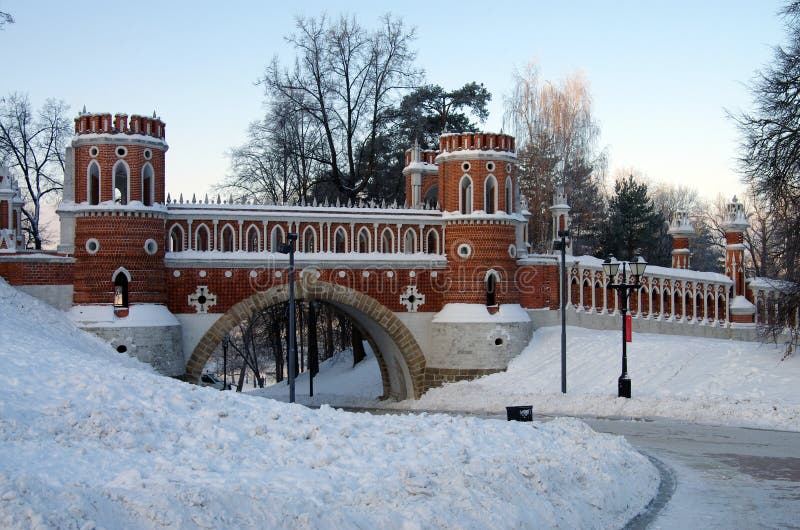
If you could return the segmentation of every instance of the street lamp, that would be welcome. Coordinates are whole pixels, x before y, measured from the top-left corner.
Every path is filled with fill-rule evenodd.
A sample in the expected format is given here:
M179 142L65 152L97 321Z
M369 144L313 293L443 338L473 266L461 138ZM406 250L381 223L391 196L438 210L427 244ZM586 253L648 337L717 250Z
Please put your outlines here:
M295 269L294 260L295 246L298 236L296 233L291 233L287 234L288 242L281 243L278 250L281 253L289 255L289 357L288 361L290 394L289 399L290 403L295 403L295 372L296 360L295 327L295 300L294 291Z
M631 262L612 261L614 257L610 256L603 263L603 268L608 280L607 288L617 290L620 296L622 320L622 373L618 380L618 397L631 398L631 382L627 372L627 353L626 348L627 340L627 318L628 300L631 292L642 286L639 281L645 270L647 264L641 256L635 256ZM620 263L622 267L621 281L617 283L612 283L620 268ZM626 273L626 264L628 267L634 283L628 283Z
M227 353L230 342L229 335L226 334L222 340L223 358L223 385L222 390L228 390L227 379Z
M554 242L554 249L561 252L561 283L560 296L562 330L561 335L561 389L562 393L566 393L566 305L567 278L565 260L567 244L567 239L570 234L569 230L558 230L557 234L561 239Z

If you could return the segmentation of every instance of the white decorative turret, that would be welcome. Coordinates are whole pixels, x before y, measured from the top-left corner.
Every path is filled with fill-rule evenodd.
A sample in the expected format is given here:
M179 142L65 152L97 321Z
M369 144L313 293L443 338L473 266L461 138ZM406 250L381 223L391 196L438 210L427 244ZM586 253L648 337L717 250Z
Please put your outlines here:
M727 206L725 218L723 224L723 226L727 232L742 233L750 227L745 212L744 205L734 196L731 202Z
M11 177L8 168L0 165L0 253L13 253L24 248L24 239L22 231L22 208L24 204L19 186Z
M749 226L743 204L734 196L732 200L727 206L726 214L723 224L725 230L726 246L726 258L725 273L733 282L732 299L730 305L730 320L732 324L740 326L745 325L750 326L754 325L755 306L746 299L745 250L742 236Z
M688 212L680 210L674 213L668 233L672 236L673 240L672 261L672 267L679 269L688 269L690 265L689 237L696 232L691 222Z
M558 185L555 190L553 197L553 204L550 209L553 219L552 234L553 242L560 241L560 238L557 233L562 230L568 230L570 225L569 213L571 209L567 202L567 198L563 185ZM570 238L567 238L567 243L565 251L567 255L572 255L573 251ZM553 245L554 250L557 245Z

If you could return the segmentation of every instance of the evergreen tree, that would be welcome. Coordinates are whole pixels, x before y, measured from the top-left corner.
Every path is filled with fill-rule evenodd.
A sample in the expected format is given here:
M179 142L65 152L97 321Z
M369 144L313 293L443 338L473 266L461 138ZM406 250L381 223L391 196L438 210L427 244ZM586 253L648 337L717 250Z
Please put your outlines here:
M469 119L471 113L480 123L484 122L488 116L487 104L492 99L489 91L481 84L470 82L460 88L449 91L438 85L424 85L416 89L404 97L399 108L398 130L403 142L407 144L417 140L423 148L438 149L439 137L443 132L466 132L476 130L478 125Z
M648 185L637 181L630 174L628 177L617 180L615 184L614 195L610 198L605 230L602 239L600 257L612 255L621 260L629 260L640 253L650 264L668 266L670 263L670 248L664 244L665 239L664 235L667 229L664 217L656 208L648 193Z

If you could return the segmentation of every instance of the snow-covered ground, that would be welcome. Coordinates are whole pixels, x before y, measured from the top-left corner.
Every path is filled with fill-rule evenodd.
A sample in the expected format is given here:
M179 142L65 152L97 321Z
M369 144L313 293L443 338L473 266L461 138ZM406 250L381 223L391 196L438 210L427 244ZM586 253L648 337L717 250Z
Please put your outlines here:
M309 371L299 374L295 381L296 385L296 402L308 405L317 406L324 404L333 404L340 407L361 407L372 404L383 394L380 372L377 361L368 342L364 340L365 359L353 367L353 355L350 349L340 352L320 364L320 373L314 377L314 396L309 398ZM249 391L250 395L288 401L289 395L288 380L262 388Z
M415 528L493 528L516 527L609 528L622 526L650 500L659 482L654 467L621 437L597 434L579 420L565 419L533 424L434 415L378 416L341 412L328 407L315 410L261 398L188 385L154 374L152 370L73 327L66 315L10 288L0 279L0 504L0 528Z
M536 412L550 414L638 417L666 417L701 423L755 427L800 431L800 356L795 354L783 360L783 347L749 342L636 333L628 347L628 372L632 382L632 399L617 398L617 380L621 371L621 335L619 331L600 331L571 327L567 328L567 395L561 393L560 327L538 329L527 348L511 362L506 372L490 375L475 381L455 383L428 392L418 401L408 401L395 405L406 409L501 411L507 404L531 404Z
M307 397L308 382L303 373L298 380L296 401L305 403L436 411L461 411L504 414L506 405L532 405L536 413L549 414L637 417L664 417L700 423L800 431L800 354L796 353L783 360L784 347L748 342L636 333L628 347L628 369L632 384L632 399L617 398L617 382L621 369L621 335L619 331L600 331L569 327L567 331L567 395L561 394L560 327L538 329L527 348L510 363L507 371L471 381L451 384L429 391L418 401L382 402L370 398L381 394L380 375L376 360L371 356L354 370L346 370L352 363L352 356L337 362L335 370L328 372L324 364L314 386L326 389L312 400ZM273 398L287 400L289 390L283 384L259 391Z

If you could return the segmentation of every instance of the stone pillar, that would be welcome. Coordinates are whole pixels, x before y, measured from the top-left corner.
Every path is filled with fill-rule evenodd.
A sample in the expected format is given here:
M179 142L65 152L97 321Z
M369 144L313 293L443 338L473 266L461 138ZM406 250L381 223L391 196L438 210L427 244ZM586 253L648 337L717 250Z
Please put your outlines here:
M673 216L668 233L672 236L673 240L672 261L672 268L681 269L688 269L690 266L689 236L693 235L695 231L689 218L688 212L684 211L676 211Z
M749 226L743 206L734 195L732 201L728 204L723 226L725 230L726 248L726 254L725 273L733 282L729 311L729 320L733 326L753 326L756 307L746 299L745 256L744 252L743 235Z
M557 231L569 229L570 223L569 213L571 208L567 203L567 199L563 186L558 186L555 191L553 197L553 204L550 208L553 220L552 234L553 242L560 241L560 238ZM566 255L573 255L573 250L571 244L571 238L567 238ZM552 253L559 253L555 251L555 245L551 245Z

